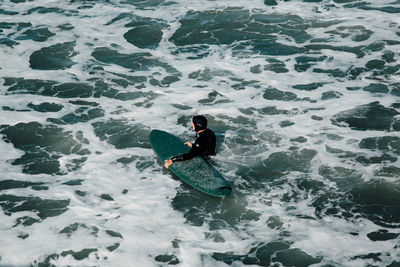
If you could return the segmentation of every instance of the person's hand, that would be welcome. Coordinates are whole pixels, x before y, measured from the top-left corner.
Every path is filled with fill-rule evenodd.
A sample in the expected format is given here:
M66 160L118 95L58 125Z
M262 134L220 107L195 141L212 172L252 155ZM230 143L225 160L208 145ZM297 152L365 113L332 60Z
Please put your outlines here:
M187 147L192 148L192 143L188 142L185 142L184 145L189 146Z
M173 163L171 159L167 159L169 160L165 160L164 167L168 169L171 164Z

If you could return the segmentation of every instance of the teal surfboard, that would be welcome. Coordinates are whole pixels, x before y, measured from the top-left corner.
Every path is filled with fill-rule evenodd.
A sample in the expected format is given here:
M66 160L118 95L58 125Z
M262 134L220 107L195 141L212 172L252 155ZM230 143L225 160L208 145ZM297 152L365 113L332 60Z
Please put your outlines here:
M169 169L182 180L194 188L208 195L216 197L225 197L231 192L231 188L227 181L224 178L209 162L199 156L189 160L180 162L176 162L169 166ZM184 142L175 136L164 131L158 130L152 130L149 136L150 144L162 163L166 160L174 156L186 153L191 149L184 145Z

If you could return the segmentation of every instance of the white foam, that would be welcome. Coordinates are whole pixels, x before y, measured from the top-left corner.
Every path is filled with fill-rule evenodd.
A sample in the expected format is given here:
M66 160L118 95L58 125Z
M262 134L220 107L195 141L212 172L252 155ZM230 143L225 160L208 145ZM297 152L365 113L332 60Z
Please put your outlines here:
M285 193L291 194L293 185L289 184L273 187L268 180L262 182L269 190L239 189L229 197L251 210L260 213L259 220L237 222L234 227L218 230L226 241L218 244L204 235L210 231L207 222L198 228L186 222L183 212L175 210L171 204L181 183L163 169L150 148L117 149L94 135L92 122L119 119L167 130L182 136L190 136L190 125L177 125L178 119L200 113L213 116L230 127L225 133L225 143L216 159L229 166L224 173L235 184L246 183L245 178L237 177L238 164L257 168L271 153L285 151L294 145L318 151L311 164L309 179L320 181L335 191L334 185L320 176L318 170L321 165L336 166L354 169L362 174L362 180L374 179L374 165L367 168L354 160L344 160L326 151L326 145L346 151L376 155L357 146L362 138L378 136L396 136L396 134L377 131L358 131L332 125L330 119L334 114L377 100L387 107L397 101L393 95L372 94L363 90L349 91L345 87L363 87L374 81L364 74L352 81L313 72L311 68L301 74L294 69L296 56L265 56L252 54L240 57L232 56L232 48L212 46L209 56L189 61L185 55L172 55L174 45L168 40L180 25L179 21L188 10L201 11L240 7L267 14L296 14L304 18L330 21L340 19L340 23L328 27L310 28L305 31L317 38L331 38L331 45L353 47L388 39L398 40L396 25L400 24L398 14L337 7L329 7L330 1L320 3L288 2L280 1L276 7L265 6L262 0L247 0L245 4L229 1L178 1L174 4L153 9L136 9L133 5L98 3L92 8L78 10L80 3L41 0L16 4L4 0L2 8L19 12L16 16L2 15L2 21L17 22L31 22L33 27L45 25L57 35L42 43L25 39L13 48L0 46L0 67L0 77L22 77L26 79L54 80L60 83L73 82L91 83L88 79L93 78L87 67L94 59L91 55L95 47L107 47L123 54L150 52L155 59L173 66L182 74L179 81L166 88L146 84L146 88L138 89L131 85L120 90L150 92L157 94L150 107L138 106L146 97L130 101L91 97L83 100L98 102L106 116L89 122L61 126L65 131L80 132L91 141L87 147L91 152L81 169L64 175L25 175L20 166L13 166L9 163L23 154L4 141L0 141L0 167L5 179L40 181L49 184L49 191L36 191L30 188L5 190L0 193L22 196L35 196L47 199L70 199L69 210L57 217L50 217L31 226L14 226L16 219L26 215L37 218L36 212L18 212L8 216L0 213L1 249L0 264L13 265L26 265L55 253L71 250L76 252L88 248L98 248L89 258L79 261L70 256L60 257L51 263L62 266L103 265L124 266L133 263L138 266L158 266L154 258L158 255L174 255L180 260L180 266L227 266L209 256L214 252L231 252L243 256L257 244L280 240L280 229L269 229L265 222L272 216L278 216L283 224L282 229L291 232L285 240L293 243L292 248L297 248L314 257L323 257L323 262L346 266L364 266L367 260L349 260L356 255L390 251L391 256L382 255L385 265L398 255L393 248L396 241L374 242L366 238L367 233L381 229L367 220L350 221L333 217L318 219L299 219L296 214L315 217L311 197L289 203L280 200ZM36 95L8 95L3 78L0 87L0 104L16 110L0 110L0 124L11 125L36 121L46 125L49 117L62 117L77 108L66 99ZM157 50L140 49L127 42L123 37L128 19L105 25L123 12L165 20L171 25L164 30L163 38ZM75 50L80 53L71 59L77 63L67 70L34 70L29 67L29 57L35 51L58 43L76 41ZM347 70L351 66L363 66L370 60L380 58L383 51L369 52L361 59L353 53L325 49L316 51L314 56L326 56L333 59L318 63L318 68ZM240 125L251 131L254 139L261 142L250 149L237 143L234 149L231 141L240 136L230 118L240 117L256 121L255 125ZM374 32L370 39L359 43L327 33L341 26L361 25ZM104 64L105 75L99 73L94 76L108 82L115 77L111 73L164 77L167 71L162 68L156 68L160 74L154 74L155 70L135 72L117 65ZM264 91L271 87L295 93L300 98L317 99L316 103L305 101L276 101L263 98ZM58 113L18 112L31 103L38 104L44 102L61 104L65 107ZM55 7L79 11L71 16L55 13L22 15L35 6ZM124 166L115 160L133 155L142 157L155 163L148 168L138 169L135 161ZM284 62L290 72L283 74L262 69L267 63L266 58L274 58ZM231 102L208 105L198 103L215 90ZM190 79L189 74L207 69L220 73L205 81ZM293 85L320 82L327 84L314 91L294 90ZM256 111L269 106L291 111L287 114L264 115ZM69 237L58 232L74 223L84 224L89 228L81 227ZM235 82L231 78L256 82L242 90L232 89ZM328 91L337 91L344 95L340 98L322 101L321 94ZM281 141L275 144L267 143L262 135L271 133L280 137ZM62 183L83 178L82 186L67 186ZM303 173L292 173L290 177L282 177L294 184ZM278 35L278 41L290 45L296 45L289 37ZM293 143L290 139L303 136L309 140L303 144ZM64 156L60 159L63 168L76 155ZM63 31L56 27L69 22L75 29ZM263 71L259 74L251 73L250 68L259 64ZM293 126L282 128L279 123L286 120L294 121ZM329 140L327 134L341 135L343 140ZM119 232L123 238L109 236L105 230ZM255 108L254 114L243 114L239 109ZM189 105L189 110L176 109L173 104ZM121 245L112 253L106 248L116 243ZM108 201L101 198L102 193L110 195L115 201ZM95 237L89 230L94 226L100 230ZM88 195L81 197L75 190L85 191ZM398 44L386 48L398 52ZM24 233L30 234L25 240L17 237ZM313 120L312 115L322 117L321 121ZM173 240L178 240L179 248L172 245ZM12 33L15 29L5 30L4 34ZM289 204L294 207L294 212L287 209ZM394 76L386 82L397 81ZM115 115L115 110L126 110ZM359 236L348 234L357 231ZM392 3L385 0L380 5ZM236 151L248 151L242 155Z

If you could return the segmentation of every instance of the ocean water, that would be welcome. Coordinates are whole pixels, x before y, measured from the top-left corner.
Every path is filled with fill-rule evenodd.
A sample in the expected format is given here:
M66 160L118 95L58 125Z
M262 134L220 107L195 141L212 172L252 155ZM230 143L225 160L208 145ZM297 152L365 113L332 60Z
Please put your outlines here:
M251 0L243 1L209 0L188 1L182 0L0 0L0 266L392 266L400 266L400 0ZM195 137L190 127L191 116L205 114L218 139L218 154L212 162L233 187L232 193L224 199L209 197L186 185L164 168L149 145L148 136L152 129L165 130L191 142Z

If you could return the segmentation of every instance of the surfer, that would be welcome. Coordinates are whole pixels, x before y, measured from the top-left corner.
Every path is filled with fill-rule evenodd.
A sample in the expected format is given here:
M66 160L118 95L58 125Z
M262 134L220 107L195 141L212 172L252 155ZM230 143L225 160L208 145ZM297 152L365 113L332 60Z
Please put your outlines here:
M188 153L176 156L173 157L165 161L164 166L167 168L174 162L189 160L196 156L200 156L207 160L211 156L216 154L216 137L213 131L207 128L207 119L203 116L199 115L193 117L192 122L192 126L193 130L199 135L194 143L188 142L183 143L191 149Z

